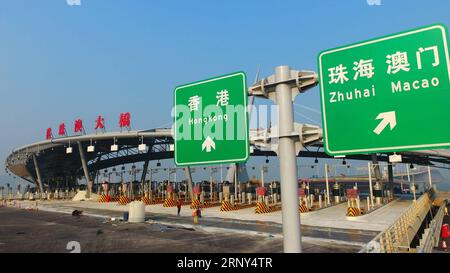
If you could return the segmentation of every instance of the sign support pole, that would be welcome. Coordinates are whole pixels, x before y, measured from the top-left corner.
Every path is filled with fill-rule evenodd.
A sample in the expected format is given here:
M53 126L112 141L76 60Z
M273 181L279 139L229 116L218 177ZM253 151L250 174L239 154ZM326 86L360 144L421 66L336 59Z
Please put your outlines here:
M282 220L284 247L284 253L302 253L301 239L299 203L298 192L298 178L296 160L297 154L303 149L305 145L311 144L321 139L322 135L322 131L315 127L310 125L294 123L293 110L293 101L298 94L304 92L318 83L318 77L316 73L311 71L299 71L293 70L288 66L279 66L275 68L275 74L268 77L254 84L248 91L250 96L258 96L270 99L278 105L278 123L273 132L276 132L269 138L278 140L276 145L271 144L270 148L278 154L280 163L280 182L282 202ZM314 132L307 135L302 134L304 130Z
M291 87L285 83L280 83L275 86L276 100L278 105L279 127L279 147L281 192L282 196L282 213L284 248L284 253L302 253L301 240L301 232L298 193L298 184L296 160L296 152L295 142L291 135L294 130L293 107ZM275 70L275 80L279 82L288 81L291 77L290 67L286 66L278 66Z

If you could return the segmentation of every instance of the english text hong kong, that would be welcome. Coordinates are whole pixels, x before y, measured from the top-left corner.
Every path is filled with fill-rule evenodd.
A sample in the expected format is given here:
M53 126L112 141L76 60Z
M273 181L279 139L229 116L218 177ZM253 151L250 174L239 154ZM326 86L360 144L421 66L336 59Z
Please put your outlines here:
M211 115L206 117L192 118L189 119L189 125L198 124L204 124L212 122L223 121L227 122L228 120L228 114L218 114L220 115L211 116Z

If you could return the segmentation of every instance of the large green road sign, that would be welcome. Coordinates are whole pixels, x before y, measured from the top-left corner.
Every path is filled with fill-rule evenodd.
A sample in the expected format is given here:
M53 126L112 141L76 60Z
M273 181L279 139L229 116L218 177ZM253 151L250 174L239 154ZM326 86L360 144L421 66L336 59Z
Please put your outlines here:
M249 137L247 103L247 86L245 73L238 72L233 74L226 75L177 87L174 92L174 99L175 103L174 114L175 163L179 166L205 164L215 164L231 162L242 162L247 160L249 156Z
M450 146L450 90L449 57L446 27L440 25L430 26L321 52L318 59L320 77L321 101L324 137L324 146L327 153L334 156L339 155L425 149Z

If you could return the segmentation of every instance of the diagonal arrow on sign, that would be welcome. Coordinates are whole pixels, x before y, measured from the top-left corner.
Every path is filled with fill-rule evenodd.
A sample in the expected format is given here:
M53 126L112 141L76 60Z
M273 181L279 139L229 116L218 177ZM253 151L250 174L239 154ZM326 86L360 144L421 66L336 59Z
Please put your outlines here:
M379 114L376 118L376 120L381 119L383 119L373 131L373 132L378 135L388 126L386 125L390 125L390 129L393 130L396 126L396 115L395 111L391 111L387 112L384 112Z
M216 149L215 147L215 143L211 137L209 135L202 144L202 152L206 147L206 151L207 153L211 152L211 148Z

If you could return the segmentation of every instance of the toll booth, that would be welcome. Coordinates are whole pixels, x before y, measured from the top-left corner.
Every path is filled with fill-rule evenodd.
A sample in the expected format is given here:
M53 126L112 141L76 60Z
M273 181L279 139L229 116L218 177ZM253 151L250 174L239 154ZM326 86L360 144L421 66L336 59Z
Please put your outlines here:
M271 198L271 200L273 204L277 204L280 200L280 183L277 181L272 181L269 185L270 192Z
M376 204L377 206L381 206L382 204L383 193L381 184L378 182L376 182L374 186L373 193L375 198Z
M239 187L239 196L238 194L239 201L241 204L245 204L246 203L247 195L247 190L252 188L248 186L249 184L248 180L247 182L241 182L238 187Z
M164 195L166 196L163 204L163 207L175 207L176 205L177 198L174 191L174 187L172 183L167 183L165 190L166 194Z
M106 181L105 181L101 184L102 188L102 194L100 195L99 202L104 203L109 203L111 200L111 196L109 194L109 183Z
M337 183L336 183L333 185L332 194L333 195L335 204L339 204L341 200L341 186Z

